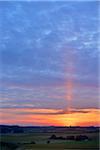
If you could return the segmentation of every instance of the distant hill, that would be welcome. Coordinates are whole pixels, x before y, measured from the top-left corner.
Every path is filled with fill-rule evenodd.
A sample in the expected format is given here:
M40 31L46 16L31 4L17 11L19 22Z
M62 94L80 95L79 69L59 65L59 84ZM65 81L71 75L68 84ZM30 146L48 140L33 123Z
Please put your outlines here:
M86 127L80 127L76 126L70 127L56 126L25 126L11 125L0 125L0 132L1 134L14 133L29 133L36 132L34 133L38 132L42 132L40 133L46 132L50 133L51 132L59 132L57 131L61 132L73 130L75 131L79 130L84 131L84 130L90 132L94 132L98 131L97 132L99 131L99 127L92 127L94 126Z

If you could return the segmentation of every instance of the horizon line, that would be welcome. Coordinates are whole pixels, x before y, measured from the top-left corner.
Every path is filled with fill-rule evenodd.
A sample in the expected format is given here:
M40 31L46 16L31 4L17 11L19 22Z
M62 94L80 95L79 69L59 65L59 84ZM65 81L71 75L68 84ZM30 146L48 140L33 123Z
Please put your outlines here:
M0 126L12 126L25 127L71 127L69 128L74 127L100 127L100 126L91 126L93 125L87 126L74 126L68 125L70 126L65 126L51 125L44 125L46 126L40 125L25 125L11 124L0 124Z

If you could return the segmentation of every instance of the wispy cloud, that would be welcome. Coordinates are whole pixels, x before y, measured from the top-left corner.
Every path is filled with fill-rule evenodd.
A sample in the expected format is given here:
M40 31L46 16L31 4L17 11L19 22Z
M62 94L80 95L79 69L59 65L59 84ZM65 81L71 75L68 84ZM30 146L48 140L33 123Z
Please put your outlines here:
M99 77L98 70L98 56L99 52L97 43L99 34L98 25L99 20L98 13L98 2L38 2L12 2L7 1L3 2L0 2L0 11L1 9L0 18L1 23L0 38L0 51L1 59L0 63L1 68L0 73L0 107L2 110L13 109L34 109L34 115L41 115L52 114L50 115L60 114L64 115L69 113L68 109L70 104L71 114L79 113L88 114L88 111L82 109L97 108L98 110L98 104L99 88L98 81ZM72 87L70 87L69 83L72 83ZM31 113L26 111L26 113Z

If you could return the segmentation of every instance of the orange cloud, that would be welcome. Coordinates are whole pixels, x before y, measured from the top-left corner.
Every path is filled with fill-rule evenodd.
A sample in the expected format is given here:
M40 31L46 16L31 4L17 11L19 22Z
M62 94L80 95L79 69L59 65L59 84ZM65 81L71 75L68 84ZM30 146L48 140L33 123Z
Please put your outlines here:
M69 125L73 126L80 125L78 126L100 125L100 121L99 117L100 113L100 110L96 109L86 109L76 110L74 109L70 112L72 113L66 112L66 113L62 111L62 112L60 115L61 110L57 110L43 109L26 109L22 108L20 109L3 109L2 108L1 113L2 111L1 116L0 124L12 124L29 125L56 125L69 126ZM53 112L53 116L52 114Z

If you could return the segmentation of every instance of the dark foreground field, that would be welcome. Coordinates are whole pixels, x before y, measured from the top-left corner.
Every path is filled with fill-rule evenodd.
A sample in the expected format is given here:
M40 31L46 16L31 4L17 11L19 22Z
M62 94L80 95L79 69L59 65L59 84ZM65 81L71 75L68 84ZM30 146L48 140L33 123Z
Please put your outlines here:
M33 131L31 127L31 129L24 129L24 132L22 133L1 133L0 144L1 144L0 148L1 148L0 150L70 150L74 149L79 150L86 150L84 149L91 150L99 150L99 130L96 128L64 128L66 127L62 128L47 128L43 127L45 128L33 129ZM80 135L84 135L88 137L88 139L82 140L74 140L68 139L65 137L69 137L73 136L76 137ZM56 135L54 136L59 138L52 138L52 135ZM28 132L25 132L26 131Z

